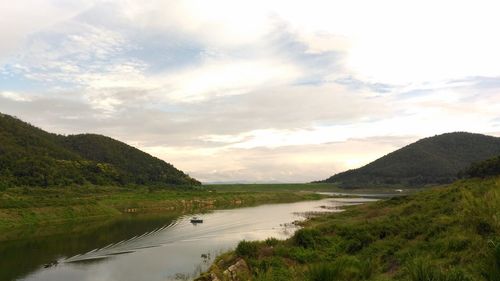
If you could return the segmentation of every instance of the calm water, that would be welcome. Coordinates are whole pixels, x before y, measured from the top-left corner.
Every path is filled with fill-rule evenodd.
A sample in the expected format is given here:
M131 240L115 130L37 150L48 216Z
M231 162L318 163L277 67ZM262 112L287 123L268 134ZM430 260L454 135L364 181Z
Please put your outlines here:
M232 249L242 240L261 240L271 237L282 239L290 237L297 228L292 222L304 219L307 212L339 211L341 206L359 203L370 199L325 199L318 201L310 201L286 204L275 204L228 210L220 210L198 215L205 223L195 225L191 224L188 216L130 217L116 221L93 223L78 226L79 231L39 238L0 242L0 280L35 280L39 281L80 280L132 281L141 280L189 280L208 268L217 254Z

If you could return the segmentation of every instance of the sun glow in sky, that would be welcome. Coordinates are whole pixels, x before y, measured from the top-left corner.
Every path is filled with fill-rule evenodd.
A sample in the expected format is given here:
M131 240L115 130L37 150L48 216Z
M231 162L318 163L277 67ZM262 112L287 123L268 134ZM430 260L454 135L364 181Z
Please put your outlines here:
M358 167L420 138L453 131L468 131L500 136L500 38L497 34L500 22L498 1L359 1L277 1L192 0L106 1L21 0L0 1L0 112L11 114L52 132L67 134L91 132L107 135L135 146L163 159L202 181L301 182L322 179L346 169Z

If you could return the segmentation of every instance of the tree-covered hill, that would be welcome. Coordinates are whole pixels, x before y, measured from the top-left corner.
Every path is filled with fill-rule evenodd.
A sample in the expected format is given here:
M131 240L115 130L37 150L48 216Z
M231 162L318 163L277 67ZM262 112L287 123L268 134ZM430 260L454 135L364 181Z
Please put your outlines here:
M444 134L423 139L400 149L362 167L337 174L321 182L336 183L346 188L355 187L398 185L411 186L421 186L448 183L457 179L459 173L474 163L500 155L500 138L478 134L458 132Z
M60 186L76 184L115 185L140 184L183 184L190 185L199 183L171 165L161 160L128 145L104 136L90 134L66 136L51 134L9 115L0 114L0 189L11 186Z
M484 178L494 176L500 176L500 155L480 162L474 163L460 175L464 177L475 178Z
M82 134L80 135L71 135L63 138L64 146L84 158L96 162L109 164L121 171L127 171L123 178L127 182L134 182L138 184L165 183L183 184L195 182L188 178L183 172L176 169L171 164L167 163L140 150L108 137L100 135L90 134Z

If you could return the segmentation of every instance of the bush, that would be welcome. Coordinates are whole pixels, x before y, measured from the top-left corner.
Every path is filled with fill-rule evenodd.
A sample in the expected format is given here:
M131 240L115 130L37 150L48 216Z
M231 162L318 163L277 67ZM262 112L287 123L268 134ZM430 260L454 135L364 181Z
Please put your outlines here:
M300 247L291 247L289 251L287 257L288 257L300 263L308 263L312 262L319 261L320 257L318 256L318 252L312 249L308 249Z
M321 235L321 234L318 230L314 229L299 229L294 236L294 240L295 244L301 247L306 248L310 248L314 249L316 248L319 241L318 240Z
M253 258L257 257L258 249L258 242L252 241L248 241L242 240L238 245L236 249L236 254L243 257L249 257Z
M271 238L273 237L266 239L265 241L266 245L271 246L276 246L279 242L279 240L275 238Z
M287 267L286 266L282 260L281 258L275 257L269 257L267 258L263 258L256 261L255 262L255 267L259 270L263 272L265 272L272 268L285 267Z
M333 264L329 263L324 263L326 264L320 264L309 267L309 269L307 273L308 280L313 281L328 281L341 280L340 277L340 271L341 269Z

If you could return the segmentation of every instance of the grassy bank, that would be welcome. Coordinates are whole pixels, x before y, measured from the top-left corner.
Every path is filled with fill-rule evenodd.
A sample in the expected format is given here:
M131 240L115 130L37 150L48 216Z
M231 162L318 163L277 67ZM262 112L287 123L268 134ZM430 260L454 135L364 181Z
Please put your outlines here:
M217 275L222 280L227 277L223 273L229 266L244 258L248 266L247 270L241 270L242 280L307 280L316 281L339 280L396 280L427 281L500 280L500 177L481 180L475 179L457 182L448 186L435 188L405 197L396 198L360 206L350 207L343 213L321 216L308 221L304 229L300 230L289 240L279 241L272 239L261 242L241 242L235 252L225 254L214 263L210 272ZM213 280L208 274L199 280Z
M369 188L365 189L361 188L351 189L345 189L339 188L336 184L326 183L284 183L282 184L214 184L206 185L202 188L219 192L305 192L309 191L332 192L359 194L368 193L394 193L396 188L392 187ZM415 188L410 189L406 189L407 192L413 192L420 189Z
M132 188L104 187L90 187L56 188L13 188L0 192L0 233L5 233L7 229L23 226L44 225L93 220L119 216L130 213L145 214L172 212L179 213L214 209L229 208L269 203L293 202L303 200L318 199L322 196L313 193L273 191L267 192L237 192L227 191L221 192L200 188L188 190L139 187ZM5 238L0 235L0 239Z
M204 185L204 188L220 192L290 192L313 191L339 191L343 190L332 184L327 184L305 183L282 183L278 184L214 184Z

